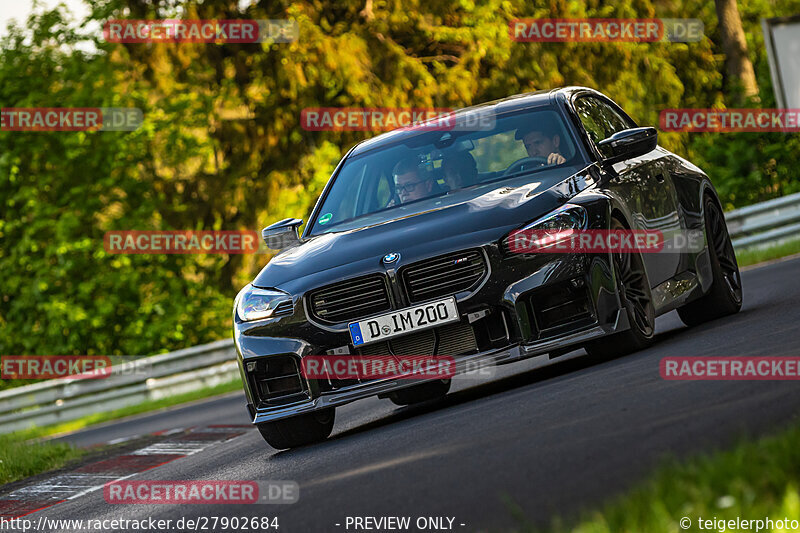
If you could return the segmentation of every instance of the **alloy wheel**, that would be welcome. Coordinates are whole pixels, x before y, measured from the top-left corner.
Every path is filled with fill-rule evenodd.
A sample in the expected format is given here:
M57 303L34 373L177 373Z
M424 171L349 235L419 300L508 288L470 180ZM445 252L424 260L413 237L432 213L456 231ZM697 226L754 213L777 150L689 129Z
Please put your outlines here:
M648 337L653 334L652 305L650 293L647 286L648 281L644 273L643 265L638 255L631 253L618 253L613 254L620 279L621 295L623 300L630 305L635 325L643 335Z

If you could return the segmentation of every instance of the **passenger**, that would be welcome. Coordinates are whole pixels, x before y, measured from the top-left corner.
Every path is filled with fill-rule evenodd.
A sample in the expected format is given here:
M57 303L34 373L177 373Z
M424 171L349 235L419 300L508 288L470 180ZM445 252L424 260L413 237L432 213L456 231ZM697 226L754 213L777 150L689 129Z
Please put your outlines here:
M431 195L433 184L432 180L421 175L420 163L416 157L409 157L401 160L396 164L393 170L393 177L397 196L400 204L402 204L427 197Z
M450 191L453 191L461 188L468 187L477 183L478 174L476 161L470 153L466 151L447 154L443 157L442 163L444 174L444 180Z

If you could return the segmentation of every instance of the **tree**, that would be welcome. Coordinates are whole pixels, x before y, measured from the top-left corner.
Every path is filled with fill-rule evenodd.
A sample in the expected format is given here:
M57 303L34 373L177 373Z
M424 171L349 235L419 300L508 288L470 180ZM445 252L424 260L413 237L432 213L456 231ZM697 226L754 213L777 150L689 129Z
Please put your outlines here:
M758 100L759 96L759 91L752 63L748 55L748 48L736 0L715 0L715 4L718 18L722 49L726 57L726 69L729 80L732 84L738 84L742 95L745 99ZM741 98L737 98L734 92L734 97L741 102Z

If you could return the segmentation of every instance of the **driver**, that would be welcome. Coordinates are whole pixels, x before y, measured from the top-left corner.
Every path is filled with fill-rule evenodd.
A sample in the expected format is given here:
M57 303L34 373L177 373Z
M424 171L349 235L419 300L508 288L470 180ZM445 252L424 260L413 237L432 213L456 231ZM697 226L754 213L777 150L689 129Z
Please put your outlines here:
M432 180L420 176L420 163L416 157L409 157L400 160L395 166L392 173L394 179L396 192L399 199L399 203L402 204L430 196L432 190L433 184ZM395 205L393 201L388 205Z
M551 117L543 116L536 124L518 129L515 135L515 140L522 140L529 157L536 157L545 158L548 165L555 165L563 163L567 160L560 152L561 139L558 133L558 129L554 121Z

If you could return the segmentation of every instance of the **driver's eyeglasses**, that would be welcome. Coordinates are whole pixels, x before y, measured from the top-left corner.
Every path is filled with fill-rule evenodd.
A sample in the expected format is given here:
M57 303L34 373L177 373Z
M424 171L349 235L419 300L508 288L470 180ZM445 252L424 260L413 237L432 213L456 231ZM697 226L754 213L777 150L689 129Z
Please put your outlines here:
M417 185L421 184L423 182L421 181L417 181L415 182L410 182L403 185L396 185L396 188L398 192L413 192Z

